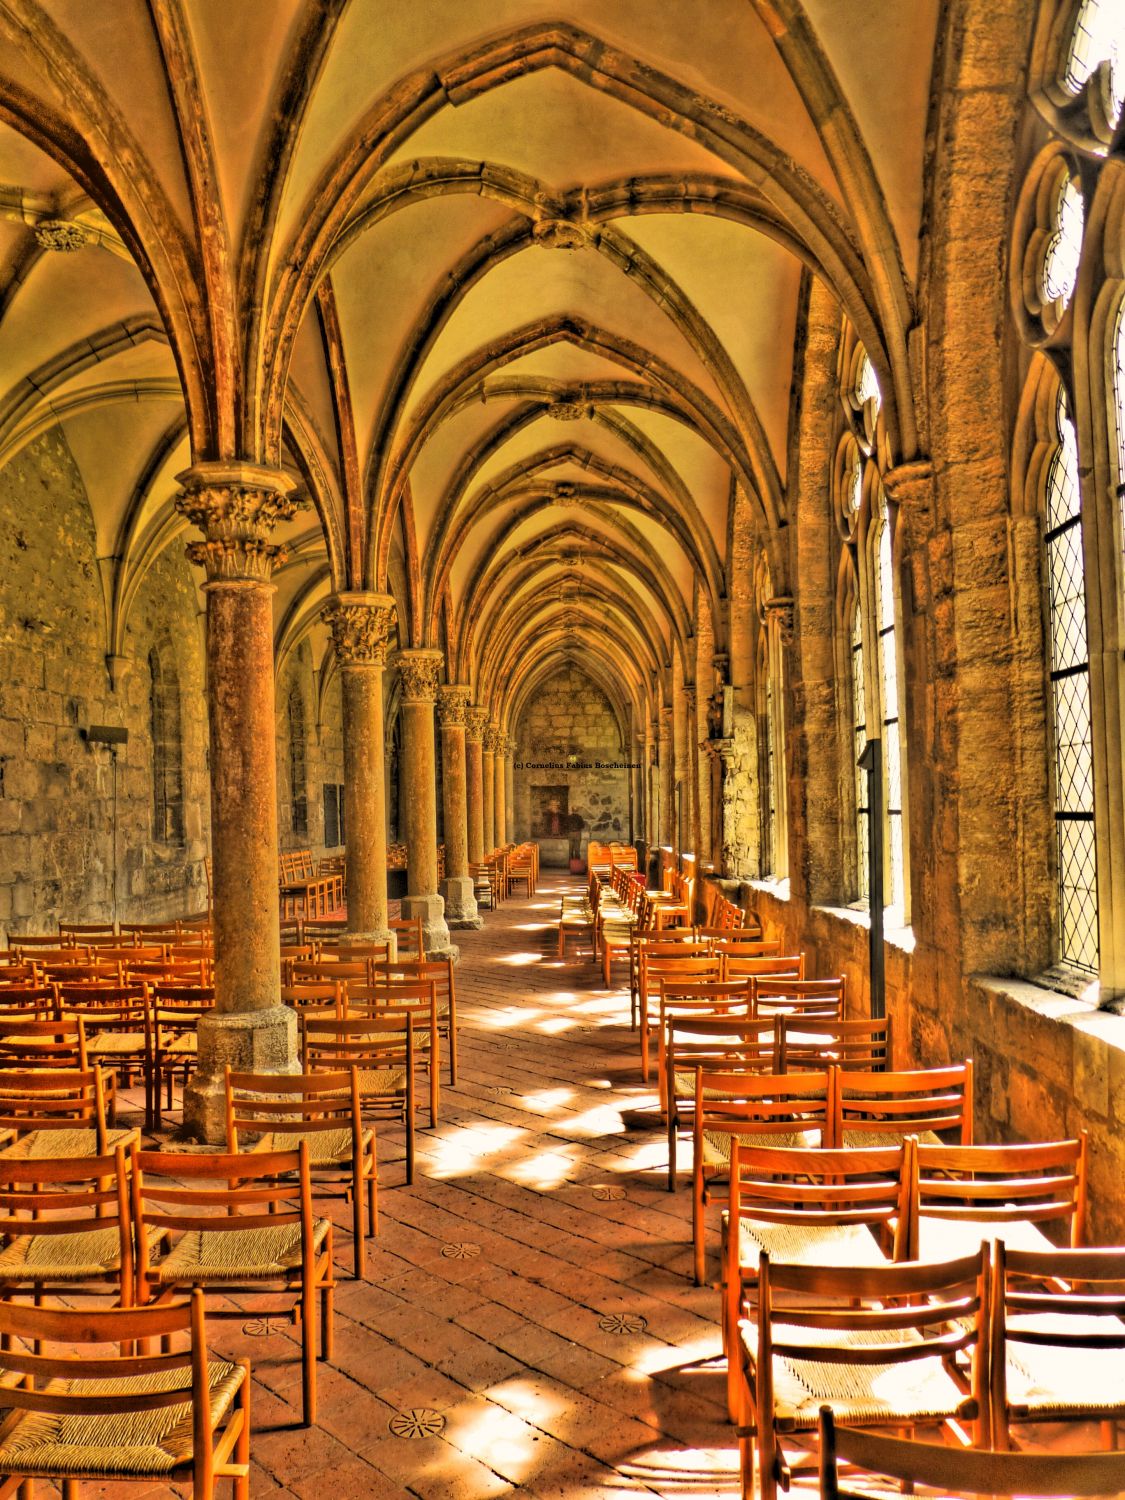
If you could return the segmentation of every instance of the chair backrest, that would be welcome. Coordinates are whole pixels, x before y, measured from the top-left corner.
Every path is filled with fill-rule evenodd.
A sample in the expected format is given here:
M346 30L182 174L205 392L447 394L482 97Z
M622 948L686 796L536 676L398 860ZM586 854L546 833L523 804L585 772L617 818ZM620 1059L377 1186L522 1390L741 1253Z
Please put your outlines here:
M95 1155L23 1158L0 1154L0 1231L8 1245L37 1236L54 1239L98 1231L117 1231L121 1285L131 1289L133 1280L133 1241L128 1178L134 1167L134 1149L119 1144L112 1152ZM60 1256L66 1253L62 1244L58 1245Z
M697 1156L705 1133L724 1133L734 1140L741 1135L786 1135L820 1129L822 1147L835 1145L832 1133L835 1069L787 1074L741 1072L700 1067L696 1072L694 1130Z
M147 1005L143 983L133 986L109 986L89 987L60 984L58 988L60 1017L82 1017L85 1023L88 1036L106 1032L144 1032L147 1024Z
M29 1016L49 1017L54 1013L57 1003L57 991L53 984L29 982L25 983L0 984L0 1015L7 1016L23 1013Z
M372 965L370 960L345 961L336 959L330 955L322 955L319 959L294 961L290 966L289 985L297 985L309 981L321 983L344 983L354 979L366 984L371 979Z
M69 955L71 959L88 953L88 947L68 942L60 933L50 934L10 933L8 939L9 948L17 952L27 952L34 957L43 956L50 956L57 953Z
M450 1004L456 998L454 966L452 959L404 959L376 965L373 974L374 984L379 985L388 980L400 979L410 982L427 982L432 980L436 985L439 998Z
M302 1260L311 1267L314 1250L309 1146L303 1139L290 1150L258 1152L192 1153L162 1150L136 1152L131 1199L138 1246L138 1281L143 1293L149 1276L151 1242L159 1239L158 1231L175 1239L185 1233L210 1230L252 1233L263 1227L301 1226ZM231 1278L238 1276L237 1254L231 1257Z
M76 963L36 960L40 971L47 981L68 985L120 985L122 981L122 969L120 963L113 961L104 963L86 960Z
M887 1066L892 1060L892 1018L834 1018L803 1014L790 1014L782 1011L773 1016L782 1071L806 1067L822 1068L832 1064L847 1069L875 1070Z
M719 929L709 927L699 929L700 937L709 940L715 949L733 958L771 957L781 955L782 948L780 940L751 939L741 929Z
M81 1018L55 1020L3 1015L0 1011L0 1069L15 1071L23 1069L76 1069L84 1072L88 1066L85 1026Z
M192 1411L194 1494L208 1488L214 1471L210 1388L203 1292L195 1289L188 1300L176 1300L143 1307L43 1307L11 1302L0 1303L0 1409L19 1410L52 1425L112 1431L111 1423L127 1424L131 1415L143 1420L154 1411L190 1403ZM166 1484L164 1458L155 1448L153 1472L129 1476ZM100 1390L92 1390L88 1382L104 1382ZM96 1466L96 1447L90 1458Z
M836 1121L834 1135L835 1143L845 1145L848 1131L887 1135L943 1131L956 1132L962 1145L973 1143L973 1072L971 1059L960 1065L896 1072L842 1070L836 1087Z
M116 938L118 936L116 924L111 921L95 923L72 923L59 921L59 935L68 941L75 940L80 942L89 939L104 937Z
M739 1214L759 1222L810 1228L826 1225L861 1225L891 1233L895 1260L905 1259L908 1246L907 1217L913 1143L910 1139L885 1147L855 1150L788 1148L747 1144L736 1137L732 1138L729 1187L729 1211L732 1224ZM732 1297L737 1295L740 1249L739 1235L727 1235L728 1283Z
M722 960L724 977L733 978L737 977L774 978L789 981L802 981L804 977L804 954L784 955L741 956L727 953L720 947L717 951Z
M722 978L720 961L711 953L692 953L692 945L684 945L684 951L673 956L661 947L642 949L640 960L640 988L645 997L658 993L661 980L688 982L718 981Z
M836 1019L843 1016L846 999L846 979L842 977L813 980L791 979L757 976L754 984L756 1011L761 1016L772 1017L779 1012L795 1015Z
M281 1002L300 1012L306 1009L321 1011L330 1011L334 1014L342 1014L344 1006L345 987L338 982L305 980L282 986L280 993Z
M410 951L416 958L424 959L425 955L422 918L396 918L390 920L389 927L397 936L397 952Z
M675 976L659 975L659 1013L662 1026L673 1016L693 1014L727 1015L752 1018L754 1001L752 981L733 981L682 979Z
M356 1069L297 1075L249 1073L233 1073L228 1066L225 1071L227 1151L240 1151L240 1138L263 1136L306 1138L314 1134L347 1129L352 1132L354 1153L361 1152L360 1101Z
M12 951L0 951L0 986L7 987L13 985L31 985L35 983L37 971L35 965L29 960L22 960Z
M303 1064L306 1072L340 1071L353 1067L362 1072L395 1069L404 1065L408 1075L412 1074L414 1051L413 1016L371 1016L340 1018L306 1012L301 1015L301 1044Z
M434 979L414 979L384 978L367 987L350 987L346 999L346 1006L367 1015L379 1015L394 1012L401 1014L412 1013L415 1017L415 1024L422 1032L421 1039L425 1045L429 1045L429 1028L438 1022L437 984Z
M914 1155L911 1201L912 1258L918 1258L918 1218L968 1221L982 1225L1021 1222L1062 1222L1073 1248L1085 1245L1087 1210L1087 1136L1083 1131L1077 1139L1040 1143L1004 1145L936 1145L919 1142Z
M1046 1497L1050 1500L1068 1500L1072 1497L1105 1497L1125 1494L1125 1452L1070 1453L1002 1452L965 1448L892 1436L883 1433L837 1426L830 1406L821 1406L819 1432L820 1492L823 1500L859 1500L870 1491L840 1487L840 1460L869 1474L922 1484L940 1492L993 1497L997 1500L1018 1497Z
M1120 1371L1125 1365L1125 1252L1121 1247L1028 1252L1011 1249L999 1238L993 1242L991 1397L994 1446L1006 1449L1011 1418L1007 1387L1009 1358L1019 1361L1020 1347L1039 1350L1036 1382L1046 1405L1055 1392L1061 1406L1075 1400L1068 1387L1075 1370L1067 1356L1086 1351L1120 1351L1113 1363L1117 1378L1110 1400L1119 1401ZM1043 1390L1044 1355L1049 1363L1054 1350L1058 1361L1057 1385ZM1046 1380L1051 1380L1048 1362Z
M9 1065L0 1072L0 1131L11 1131L20 1136L35 1131L94 1130L98 1150L105 1150L106 1126L103 1076L99 1068L67 1067L50 1068Z
M691 1013L679 1014L674 1011L665 1018L665 1068L670 1084L676 1075L694 1071L698 1067L726 1073L749 1071L772 1073L779 1071L775 1065L776 1055L772 1033L763 1039L760 1025L750 1017ZM676 1091L673 1083L666 1096L673 1100Z

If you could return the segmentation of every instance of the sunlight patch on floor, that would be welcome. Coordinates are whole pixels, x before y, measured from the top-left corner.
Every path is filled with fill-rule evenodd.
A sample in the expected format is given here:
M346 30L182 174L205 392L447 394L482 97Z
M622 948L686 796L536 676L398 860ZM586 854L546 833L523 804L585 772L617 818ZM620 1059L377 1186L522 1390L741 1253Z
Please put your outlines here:
M547 1191L568 1182L575 1165L572 1159L553 1151L546 1151L510 1164L500 1169L500 1175L525 1187L531 1187L539 1191Z
M542 956L539 952L524 952L493 956L493 962L504 964L515 967L524 967L541 964Z

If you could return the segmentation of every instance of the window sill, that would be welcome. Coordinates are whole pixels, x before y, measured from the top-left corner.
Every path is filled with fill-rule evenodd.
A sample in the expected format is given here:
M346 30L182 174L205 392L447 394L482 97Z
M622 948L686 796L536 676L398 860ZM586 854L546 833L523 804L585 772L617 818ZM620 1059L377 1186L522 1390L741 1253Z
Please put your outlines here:
M888 908L884 915L884 943L910 955L915 951L916 941L912 927L901 923L894 909ZM868 908L819 906L812 910L870 932L870 914Z
M750 880L744 882L749 888L769 895L778 900L788 902L790 898L790 882L788 877L776 880L769 878Z

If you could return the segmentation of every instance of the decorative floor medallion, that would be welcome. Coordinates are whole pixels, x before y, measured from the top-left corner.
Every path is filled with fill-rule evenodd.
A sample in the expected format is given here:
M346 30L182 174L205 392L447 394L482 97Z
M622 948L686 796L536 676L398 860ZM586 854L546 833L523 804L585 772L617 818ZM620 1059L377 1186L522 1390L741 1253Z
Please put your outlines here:
M388 1423L389 1431L396 1436L411 1439L419 1439L441 1435L447 1422L444 1415L431 1408L410 1408L391 1417Z
M601 1185L593 1188L593 1197L599 1201L615 1201L624 1199L626 1195L625 1189L618 1185Z
M269 1316L253 1319L242 1325L243 1335L257 1338L268 1337L279 1331L279 1325Z
M647 1327L647 1321L645 1317L639 1314L631 1313L611 1313L603 1316L599 1319L599 1326L603 1332L619 1335L643 1333Z
M480 1246L469 1242L454 1242L443 1245L441 1253L443 1257L453 1259L469 1259L479 1257L480 1253Z

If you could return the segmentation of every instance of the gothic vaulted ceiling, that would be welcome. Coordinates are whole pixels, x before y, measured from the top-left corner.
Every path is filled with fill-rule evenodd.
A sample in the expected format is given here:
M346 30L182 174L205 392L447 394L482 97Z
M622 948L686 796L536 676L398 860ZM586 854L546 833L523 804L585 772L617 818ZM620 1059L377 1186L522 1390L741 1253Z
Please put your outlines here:
M0 0L0 462L58 423L86 479L106 599L107 654L118 652L136 586L161 548L183 544L174 476L193 461L224 457L287 467L309 500L284 532L290 558L275 578L278 660L309 634L323 656L322 603L335 588L389 588L399 601L401 643L446 645L450 675L507 710L539 673L568 657L612 656L613 675L641 714L666 692L673 660L693 680L692 621L706 605L723 650L734 504L742 497L763 536L784 525L791 384L802 287L814 276L829 287L873 358L897 457L914 449L905 340L911 324L937 0L879 7L861 0L79 0Z

